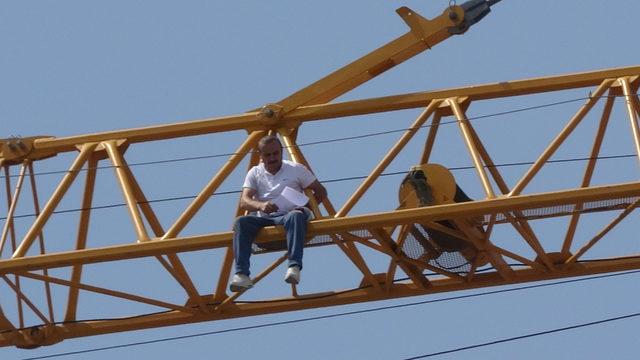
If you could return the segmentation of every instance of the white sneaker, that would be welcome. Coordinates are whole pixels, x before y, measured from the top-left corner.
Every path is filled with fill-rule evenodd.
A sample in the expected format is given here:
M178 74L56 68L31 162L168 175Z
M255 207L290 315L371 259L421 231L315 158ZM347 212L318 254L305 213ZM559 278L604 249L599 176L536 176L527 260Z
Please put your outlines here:
M243 291L249 289L253 287L253 283L249 276L239 273L234 275L230 284L230 291L234 292L238 292Z
M289 267L286 272L285 278L285 282L292 284L298 284L300 281L300 267L296 265Z

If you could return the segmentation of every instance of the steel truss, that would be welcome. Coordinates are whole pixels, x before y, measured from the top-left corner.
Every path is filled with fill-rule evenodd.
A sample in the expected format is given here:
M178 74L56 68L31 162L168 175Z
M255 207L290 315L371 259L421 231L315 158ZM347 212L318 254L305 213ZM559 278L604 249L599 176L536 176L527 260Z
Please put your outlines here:
M466 9L457 5L430 21L405 8L398 10L412 31L282 101L243 114L151 127L61 138L43 137L3 140L0 156L8 203L0 241L0 277L15 296L15 309L0 309L0 346L34 347L53 344L64 339L131 330L240 317L568 277L640 268L640 257L588 258L595 244L612 240L607 235L636 209L640 201L640 182L590 185L615 102L622 102L628 116L636 153L640 156L639 100L636 94L639 84L640 66L359 100L328 104L332 100L371 78L456 33L449 30L462 25ZM231 231L187 236L181 235L207 202L216 201L214 193L247 156L251 166L258 161L255 151L257 141L268 132L280 134L291 159L314 169L297 143L298 128L307 122L417 108L425 109L345 202L336 208L330 196L322 204L311 204L318 218L309 224L309 244L336 246L363 279L351 289L336 289L316 294L299 294L295 285L288 296L242 302L243 293L228 293L226 289L232 266ZM360 215L348 215L421 127L430 126L418 163L429 163L443 117L454 118L485 195L485 199ZM525 95L583 88L586 101L513 187L509 185L467 116L467 109L476 102ZM247 137L179 216L165 230L125 157L126 149L139 143L245 129ZM599 101L604 105L580 187L549 192L526 192L528 186ZM111 286L83 283L82 272L88 265L154 257L169 275L170 284L158 282L157 287L178 285L181 289L171 301L117 290ZM88 241L89 225L100 163L108 161L113 166L136 236L120 245L103 246ZM428 259L410 256L404 247L411 233L417 238L415 224L446 231L475 245L480 255L469 260L469 268L464 271L441 268ZM47 252L44 228L67 192L83 171L84 184L72 251ZM162 310L120 319L82 320L76 315L83 303L78 299L83 292L102 294L124 304L133 302ZM49 199L41 208L33 167L34 163L64 153L78 153ZM214 286L207 290L198 285L179 255L196 250L224 252L217 271L209 275ZM595 212L617 212L617 216L587 241L575 241L582 215ZM567 217L566 233L561 241L542 241L530 223L537 219ZM35 218L22 235L13 220L26 182L31 189ZM511 227L516 235L510 242L521 241L527 250L519 253L496 244L493 233L500 226ZM388 258L388 270L376 274L364 249ZM26 279L42 282L42 292L35 296L46 299L44 306L22 287ZM253 280L258 284L287 258L282 251L275 261L263 268ZM259 244L283 238L282 229L271 227L260 233ZM446 220L459 224L458 229L445 229L437 222ZM51 287L64 287L66 292L62 299L57 298ZM68 277L52 276L53 269L68 269ZM470 219L483 219L480 226L469 226ZM17 176L10 170L19 167Z

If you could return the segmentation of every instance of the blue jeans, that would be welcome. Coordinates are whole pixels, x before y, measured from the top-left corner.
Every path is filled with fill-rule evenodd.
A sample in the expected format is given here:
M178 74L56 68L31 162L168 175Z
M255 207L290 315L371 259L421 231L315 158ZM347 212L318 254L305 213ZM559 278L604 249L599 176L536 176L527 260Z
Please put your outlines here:
M267 226L279 225L283 225L286 232L286 237L288 252L288 266L298 266L302 269L302 264L303 250L307 226L307 216L304 211L294 210L282 215L261 217L250 215L238 217L235 222L234 226L233 245L236 273L250 275L250 258L252 250L252 245L260 229Z

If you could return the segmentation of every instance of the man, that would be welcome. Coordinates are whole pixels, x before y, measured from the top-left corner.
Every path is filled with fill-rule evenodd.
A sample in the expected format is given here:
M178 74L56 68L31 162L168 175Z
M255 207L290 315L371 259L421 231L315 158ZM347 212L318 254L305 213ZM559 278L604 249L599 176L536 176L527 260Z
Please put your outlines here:
M249 276L250 258L253 243L259 230L264 227L275 225L283 225L285 229L288 252L288 266L285 277L287 283L298 284L300 280L300 271L302 267L303 246L306 234L307 222L313 216L309 208L292 205L281 209L274 202L286 187L301 193L306 189L312 189L316 201L321 202L326 195L326 190L309 170L302 165L287 161L282 159L282 144L276 136L270 135L264 137L259 141L258 146L261 163L250 169L246 176L240 201L240 207L254 214L237 218L234 227L233 245L235 261L235 274L230 284L230 291L237 292L251 288L253 284Z

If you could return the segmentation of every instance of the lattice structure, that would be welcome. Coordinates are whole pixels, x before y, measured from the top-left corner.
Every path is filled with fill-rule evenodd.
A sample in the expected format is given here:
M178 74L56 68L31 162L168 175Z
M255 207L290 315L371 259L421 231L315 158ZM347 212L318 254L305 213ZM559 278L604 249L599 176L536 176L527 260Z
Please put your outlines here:
M3 287L0 316L0 346L28 347L51 345L63 339L148 328L296 310L640 268L640 259L624 247L615 258L600 258L592 250L596 244L610 240L610 233L634 212L640 199L640 181L623 182L611 174L608 184L591 185L614 104L619 103L629 120L634 153L640 154L639 102L636 94L640 81L640 66L335 103L329 101L454 34L462 33L488 12L489 2L475 0L449 8L440 16L430 21L404 7L398 11L410 28L410 32L285 99L247 113L183 123L62 138L41 137L2 140L0 152L8 205L0 241L0 283ZM339 279L327 278L332 287L325 291L300 294L296 287L261 298L251 298L252 293L227 293L227 285L232 269L231 231L190 234L190 222L207 205L218 200L213 194L247 156L249 167L257 163L256 144L269 131L280 135L292 160L314 168L297 144L298 129L307 122L401 110L424 109L420 115L339 208L335 206L331 196L321 204L311 204L317 218L309 224L309 251L332 248L334 258L344 260L352 270L344 285ZM407 144L426 125L428 129L415 164L429 164L438 148L454 151L452 143L435 146L444 119L452 118L459 129L460 147L472 160L481 194L474 201L445 203L356 215L350 213ZM476 102L565 90L583 90L586 99L534 163L510 186L466 114ZM182 211L161 217L172 223L166 229L147 195L148 191L127 163L125 152L141 143L246 129L247 137ZM596 120L598 125L579 184L537 192L529 186L563 143L599 102L604 104ZM97 216L92 208L102 174L97 167L109 164L125 201L133 236L100 244L89 238L90 220ZM33 165L72 154L74 158L54 191L41 206ZM260 244L282 240L282 229L271 227L260 233L254 259L263 261L254 279L257 284L269 281L271 272L287 258L282 250L260 250ZM72 186L80 206L65 234L51 241L45 227L63 199L73 195ZM470 245L474 253L447 249L433 253L422 239L437 241L429 229L445 233ZM155 269L153 283L138 282L131 290L113 280L118 270L128 266L135 266L132 277ZM597 233L584 236L580 219L591 214L613 215ZM561 234L546 237L536 224L549 220L567 220ZM18 219L21 194L29 190L33 198L32 217ZM207 257L205 273L194 271L193 255L218 253L214 266ZM105 306L93 306L86 300L95 296L105 301ZM387 198L392 210L399 205L394 193ZM128 311L118 317L115 309ZM586 257L600 261L582 262Z

